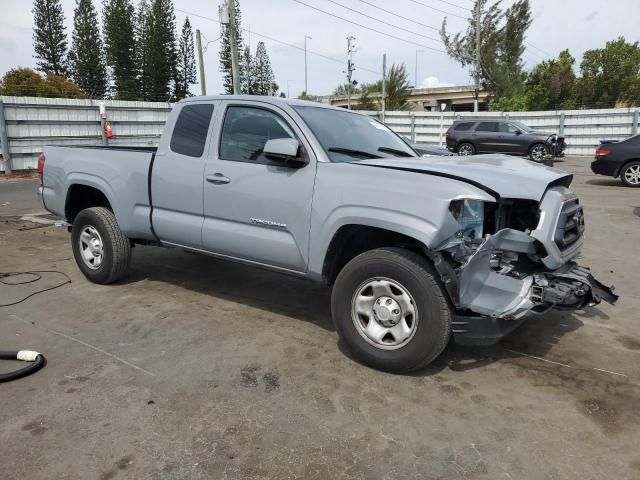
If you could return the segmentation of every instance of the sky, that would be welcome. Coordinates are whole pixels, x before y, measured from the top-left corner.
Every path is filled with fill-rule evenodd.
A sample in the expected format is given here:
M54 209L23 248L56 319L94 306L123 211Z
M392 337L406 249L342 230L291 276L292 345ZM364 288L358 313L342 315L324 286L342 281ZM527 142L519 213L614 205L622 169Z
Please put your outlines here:
M387 64L405 63L412 85L416 76L417 56L417 86L429 87L470 84L469 71L447 57L437 31L445 17L452 32L464 31L473 4L471 0L239 0L244 40L254 53L258 41L264 41L280 88L291 96L298 96L305 88L304 35L311 37L307 42L307 73L308 89L311 94L326 95L345 80L347 36L356 36L353 58L355 65L354 79L361 83L376 81L381 77L383 52L387 54ZM608 41L623 35L628 41L639 41L640 0L532 0L533 23L527 34L527 48L523 58L527 69L567 48L579 62L585 50L602 47ZM32 40L32 2L28 0L0 0L0 75L15 66L34 67ZM219 71L218 55L220 30L217 7L223 0L174 0L178 30L188 15L194 29L199 28L209 43L204 54L207 94L222 93L222 75ZM76 0L62 0L69 38ZM95 7L101 10L102 0L94 0ZM501 0L505 8L515 0ZM191 91L198 94L201 88L194 86ZM303 3L327 12L331 15L313 9ZM348 23L336 16L359 24Z

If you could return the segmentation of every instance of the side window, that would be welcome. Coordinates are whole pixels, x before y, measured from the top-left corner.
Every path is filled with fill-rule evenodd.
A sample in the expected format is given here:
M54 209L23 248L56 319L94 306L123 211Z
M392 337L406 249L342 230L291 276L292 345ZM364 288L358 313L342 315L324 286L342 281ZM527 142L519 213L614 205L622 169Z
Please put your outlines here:
M477 132L497 132L498 130L498 122L480 122L476 129Z
M270 163L262 154L265 143L269 140L283 138L295 138L294 133L282 117L268 110L259 108L239 106L232 106L227 108L224 120L220 142L219 158L225 160L244 161L257 163L266 161Z
M455 131L467 131L471 129L474 124L474 122L464 122L457 124L455 128Z
M508 133L513 134L517 133L518 129L513 125L509 123L505 122L501 122L499 125L499 131L503 133Z
M203 153L207 137L210 122L214 108L212 104L196 104L192 105L186 105L182 107L174 127L169 148L176 153L192 157L201 157Z

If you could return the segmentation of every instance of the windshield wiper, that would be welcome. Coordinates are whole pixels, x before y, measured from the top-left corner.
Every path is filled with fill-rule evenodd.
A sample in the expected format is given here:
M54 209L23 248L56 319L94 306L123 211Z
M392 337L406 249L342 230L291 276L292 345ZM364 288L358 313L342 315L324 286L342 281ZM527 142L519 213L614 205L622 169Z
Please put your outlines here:
M389 153L395 155L399 157L412 157L414 156L405 151L388 147L381 147L377 150L384 153Z
M330 147L326 151L337 153L354 156L362 157L363 158L370 159L383 158L375 154L365 151L346 148L338 147Z

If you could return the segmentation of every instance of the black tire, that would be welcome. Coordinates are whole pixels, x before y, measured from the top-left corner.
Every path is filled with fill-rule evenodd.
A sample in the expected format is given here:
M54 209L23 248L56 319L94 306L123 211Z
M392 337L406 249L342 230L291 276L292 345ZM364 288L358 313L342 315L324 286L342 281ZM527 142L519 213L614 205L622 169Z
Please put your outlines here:
M448 343L451 333L452 311L444 291L431 264L426 258L407 250L399 248L380 248L363 253L354 258L342 269L337 278L332 291L332 314L338 335L352 355L363 363L377 369L397 373L407 372L423 368L439 356ZM390 350L373 345L359 331L354 318L352 300L362 285L371 279L377 278L389 279L403 285L415 302L411 302L416 311L416 322L413 336L398 348Z
M530 147L529 152L529 157L532 161L541 162L551 153L549 146L543 143L535 143ZM542 151L542 157L538 156L538 151Z
M87 279L94 283L101 284L107 284L117 281L126 274L131 256L131 245L129 240L121 231L117 223L115 216L111 210L103 207L92 207L80 211L74 219L71 238L74 256L78 266ZM100 265L94 268L88 266L82 256L80 236L85 227L92 227L98 232L103 244L102 251L102 259Z
M640 170L640 161L633 161L624 165L620 172L620 178L622 182L625 186L635 188L640 187L640 179L637 175Z
M456 151L457 154L463 156L475 155L476 153L476 149L474 145L472 143L468 142L462 142L457 146Z

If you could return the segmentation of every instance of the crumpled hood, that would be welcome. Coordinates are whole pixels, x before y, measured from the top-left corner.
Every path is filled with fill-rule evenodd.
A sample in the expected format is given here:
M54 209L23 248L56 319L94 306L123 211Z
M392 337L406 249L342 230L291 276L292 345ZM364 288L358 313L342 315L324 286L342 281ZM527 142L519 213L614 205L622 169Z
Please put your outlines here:
M434 157L390 158L362 160L353 163L385 168L395 169L427 174L439 175L464 181L486 189L504 198L513 198L528 199L540 201L549 184L554 182L567 186L571 183L573 176L557 169L512 156L491 154L489 155Z

